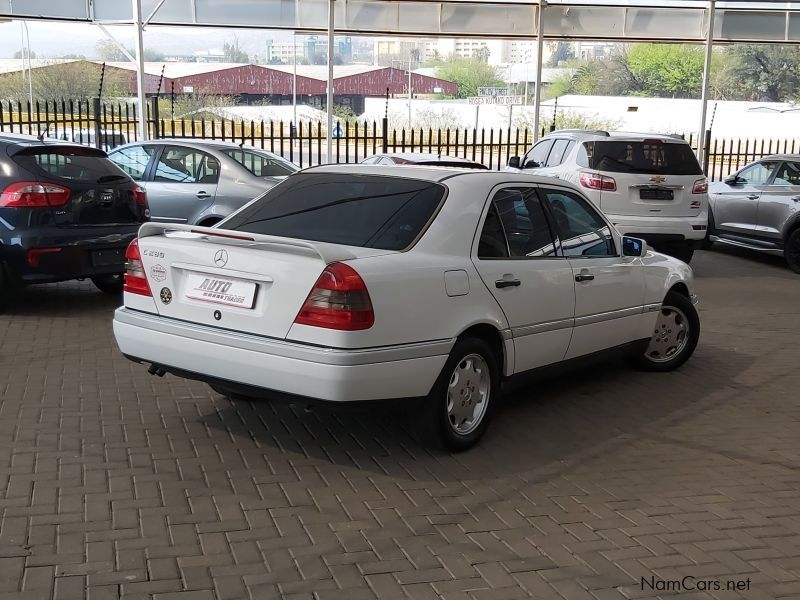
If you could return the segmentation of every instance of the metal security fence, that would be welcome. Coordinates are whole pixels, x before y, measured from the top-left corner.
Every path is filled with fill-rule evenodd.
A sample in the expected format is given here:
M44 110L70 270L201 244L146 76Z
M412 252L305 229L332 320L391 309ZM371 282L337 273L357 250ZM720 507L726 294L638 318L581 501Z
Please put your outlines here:
M226 119L206 112L182 120L160 116L158 98L151 98L146 107L146 121L149 139L175 138L217 140L249 145L269 150L303 167L328 163L354 163L380 152L418 152L460 157L482 163L492 169L503 169L510 157L522 155L533 142L532 130L519 128L491 129L462 128L458 129L391 129L386 120L337 122L330 133L323 122L306 121L295 124L277 121ZM95 98L86 100L66 100L28 103L0 101L0 132L20 133L75 142L108 150L138 138L137 109L136 104L123 102L109 103ZM749 162L770 154L800 152L800 139L714 139L707 133L702 166L712 180L722 179ZM327 142L329 134L332 139L332 155L327 157ZM690 134L686 140L696 149L696 139Z

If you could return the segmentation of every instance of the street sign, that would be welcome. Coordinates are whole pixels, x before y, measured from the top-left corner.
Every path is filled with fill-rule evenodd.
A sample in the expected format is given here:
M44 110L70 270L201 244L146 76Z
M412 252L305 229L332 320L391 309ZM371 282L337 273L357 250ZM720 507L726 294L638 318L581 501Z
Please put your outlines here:
M520 105L524 104L524 96L477 96L473 97L469 97L468 100L469 104L476 105Z
M478 87L477 92L478 96L484 97L485 96L507 96L509 91L508 88L494 87Z

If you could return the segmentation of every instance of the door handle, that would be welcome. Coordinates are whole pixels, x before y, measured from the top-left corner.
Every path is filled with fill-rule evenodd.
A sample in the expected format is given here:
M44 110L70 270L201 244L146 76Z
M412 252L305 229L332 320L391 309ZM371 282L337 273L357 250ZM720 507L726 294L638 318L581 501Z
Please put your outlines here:
M206 199L211 197L211 194L208 193L204 191L201 191L196 194L196 195L197 198L202 199Z
M747 196L748 199L753 200L757 200L759 197L759 195L755 194L751 194Z
M576 275L575 276L575 281L577 282L590 281L595 279L594 275L590 273L580 273Z
M521 285L521 281L517 279L500 279L495 281L496 288L517 287Z

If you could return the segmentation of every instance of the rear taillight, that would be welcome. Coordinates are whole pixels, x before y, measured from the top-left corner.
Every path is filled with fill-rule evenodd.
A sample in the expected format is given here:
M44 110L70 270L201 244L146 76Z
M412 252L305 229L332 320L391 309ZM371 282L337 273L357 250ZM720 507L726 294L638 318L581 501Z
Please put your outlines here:
M589 189L607 191L616 191L617 187L614 179L610 177L602 175L598 173L586 172L580 172L580 182L583 187Z
M138 239L134 239L127 248L125 256L126 258L126 271L124 277L124 291L145 296L153 296L146 278L144 269L139 250Z
M138 206L147 207L148 205L147 199L146 192L141 186L135 186L132 191L135 202Z
M351 331L369 329L374 323L374 313L369 294L363 279L353 268L343 263L336 262L327 266L318 279L296 318L294 323L330 329Z
M61 252L63 248L57 247L52 247L50 248L33 248L28 250L26 256L26 261L29 267L34 268L39 267L40 261L40 257L45 254L52 254Z
M706 178L702 178L694 182L692 193L695 194L704 194L708 192L708 181Z
M26 182L15 182L6 187L0 194L0 207L21 207L26 208L33 207L64 206L69 200L71 190L62 186L50 183Z

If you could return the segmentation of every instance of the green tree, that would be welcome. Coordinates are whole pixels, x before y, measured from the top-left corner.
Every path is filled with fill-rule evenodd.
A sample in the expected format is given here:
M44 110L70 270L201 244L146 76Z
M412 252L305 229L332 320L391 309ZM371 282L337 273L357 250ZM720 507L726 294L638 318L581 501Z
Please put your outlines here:
M34 100L44 101L61 100L86 100L98 95L101 65L82 61L65 63L57 63L32 69L32 83ZM103 94L104 98L122 97L131 95L131 73L117 69L106 69ZM19 72L0 75L0 97L22 101L28 100L28 90L27 77L21 77Z
M37 58L36 52L32 51L28 53L27 49L21 49L13 53L13 58L16 59L29 58L33 59Z
M97 42L95 49L99 59L106 62L125 62L130 60L125 54L120 47L110 40L106 39ZM145 61L160 62L165 59L165 54L157 49L144 48L143 53L143 57ZM131 56L135 56L135 49L126 46L127 51ZM74 55L69 55L64 58L71 58L76 57L83 58L82 56Z
M487 64L491 53L490 49L487 46L483 46L478 48L473 51L473 58L480 61Z
M249 63L249 57L247 53L240 48L238 38L235 37L232 43L225 42L223 48L224 57L226 62L239 63Z
M477 95L478 87L496 87L505 85L495 68L480 60L474 59L457 59L445 63L437 68L437 77L446 80L455 82L457 86L456 98L465 98Z
M787 44L764 44L762 45L735 45L726 50L725 54L728 61L724 86L725 96L736 99L775 102L796 99L800 93L800 47Z
M704 62L703 47L674 44L634 44L627 53L626 67L641 89L632 91L640 95L660 97L695 98L700 96Z

